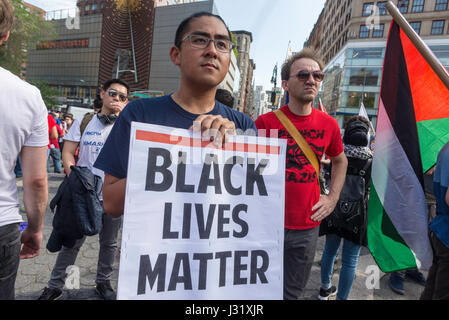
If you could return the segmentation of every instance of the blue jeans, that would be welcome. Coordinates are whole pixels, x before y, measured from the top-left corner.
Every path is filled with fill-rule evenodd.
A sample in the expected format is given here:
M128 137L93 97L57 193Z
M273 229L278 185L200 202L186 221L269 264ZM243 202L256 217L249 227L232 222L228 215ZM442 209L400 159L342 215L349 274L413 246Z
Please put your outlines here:
M105 213L103 213L103 227L99 234L99 240L100 246L98 258L96 282L97 284L111 280L113 273L113 267L117 246L118 232L121 226L122 221L122 217L116 218L111 217ZM66 278L66 270L68 266L74 265L78 254L81 247L85 241L86 235L82 238L77 240L73 248L68 248L63 246L57 257L55 264L52 271L50 279L47 286L52 289L63 289Z
M61 153L60 149L54 148L50 149L48 149L47 154L48 155L47 162L47 172L50 172L50 158L52 158L54 167L54 172L57 173L62 173L62 168Z
M342 263L342 267L340 271L337 296L336 300L346 300L348 297L352 287L356 272L361 246L343 238ZM326 240L321 262L321 283L323 289L329 289L331 286L331 281L333 270L334 262L338 252L342 238L335 234L326 234Z
M17 158L16 165L14 169L14 170L16 177L22 177L22 171L20 157L20 153Z
M0 300L15 300L15 282L19 265L21 244L19 223L14 223L0 227Z

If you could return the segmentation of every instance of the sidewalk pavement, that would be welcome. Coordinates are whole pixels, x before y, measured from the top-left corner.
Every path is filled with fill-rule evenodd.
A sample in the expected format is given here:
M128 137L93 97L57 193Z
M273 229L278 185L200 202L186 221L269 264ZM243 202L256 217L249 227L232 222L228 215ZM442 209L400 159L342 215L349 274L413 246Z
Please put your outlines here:
M423 290L422 286L406 279L404 283L405 295L398 295L389 288L388 281L388 274L382 273L377 267L370 253L366 248L362 248L360 256L355 281L349 299L354 300L418 300ZM52 230L53 214L48 207L45 218L43 247L39 256L29 260L21 260L16 282L16 300L34 300L38 298L49 280L51 271L58 253L50 253L45 247ZM99 246L98 235L87 238L79 253L76 264L80 272L80 289L64 290L63 300L100 300L95 291L95 281ZM309 281L306 288L304 300L317 300L320 284L320 260L324 245L324 237L320 237L314 263ZM63 174L49 173L49 203L54 196L64 176ZM111 283L113 288L116 289L118 276L119 254L118 250L114 266L114 274ZM332 284L338 286L338 275L341 265L341 259L338 259L335 269ZM17 182L19 193L19 198L23 199L22 179L18 177ZM373 270L378 272L379 283L374 283L375 274ZM26 222L26 214L22 213L22 214ZM121 240L121 233L119 233L119 244ZM423 271L424 275L427 276L427 272Z

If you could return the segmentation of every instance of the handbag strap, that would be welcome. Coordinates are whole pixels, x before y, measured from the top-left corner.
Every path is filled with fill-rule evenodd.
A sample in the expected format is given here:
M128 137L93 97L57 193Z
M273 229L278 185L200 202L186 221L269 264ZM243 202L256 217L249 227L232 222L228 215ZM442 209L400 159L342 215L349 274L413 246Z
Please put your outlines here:
M316 172L318 177L320 171L319 166L318 160L316 155L307 142L298 130L283 112L279 108L273 112L285 128L289 133L295 140L297 144L301 149L304 153L309 162L311 163L314 168Z

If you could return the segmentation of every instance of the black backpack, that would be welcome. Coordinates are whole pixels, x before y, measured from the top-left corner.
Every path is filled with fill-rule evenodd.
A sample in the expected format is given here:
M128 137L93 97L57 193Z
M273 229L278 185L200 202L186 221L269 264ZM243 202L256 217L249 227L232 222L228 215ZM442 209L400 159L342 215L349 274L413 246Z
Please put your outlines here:
M366 221L367 208L366 204L367 190L367 185L366 176L373 160L369 158L362 169L358 169L349 167L346 176L344 185L341 192L340 197L334 210L326 220L328 227L332 227L344 230L355 234L359 233L361 228L363 228Z

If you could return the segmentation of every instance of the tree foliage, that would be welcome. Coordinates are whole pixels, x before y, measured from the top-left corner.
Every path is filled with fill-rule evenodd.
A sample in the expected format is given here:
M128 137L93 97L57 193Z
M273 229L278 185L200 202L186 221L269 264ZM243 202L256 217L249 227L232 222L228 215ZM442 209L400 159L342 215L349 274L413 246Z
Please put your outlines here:
M38 41L45 39L51 39L56 37L56 32L53 26L50 22L45 21L43 17L30 13L22 4L22 0L8 0L13 4L15 12L15 18L9 39L0 49L0 66L1 66L19 76L23 64L26 60L27 49L31 46L35 46Z
M58 96L58 90L53 87L49 86L47 82L43 81L35 80L31 81L29 81L29 83L35 86L40 90L42 98L48 110L49 109L53 109L59 105L58 101L56 100L56 96Z

